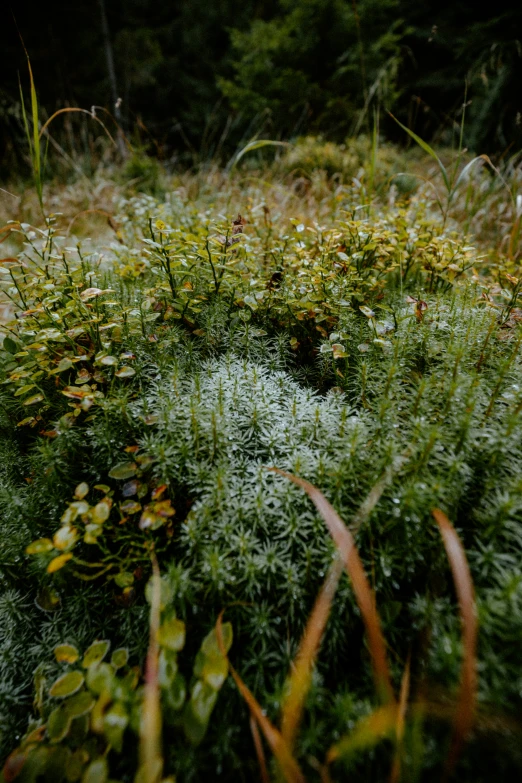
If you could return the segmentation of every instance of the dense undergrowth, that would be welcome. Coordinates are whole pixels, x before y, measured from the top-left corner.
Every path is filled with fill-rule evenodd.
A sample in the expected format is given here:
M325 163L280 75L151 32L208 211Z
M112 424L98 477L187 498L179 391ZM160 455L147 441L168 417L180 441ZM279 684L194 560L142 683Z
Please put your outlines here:
M234 632L229 658L272 719L278 716L287 674L303 629L335 551L322 522L301 490L265 468L276 465L317 485L351 528L376 597L396 687L410 658L412 691L440 708L406 724L403 780L439 779L447 754L450 724L439 717L455 699L463 650L451 572L431 511L440 506L454 523L466 550L477 595L479 619L478 705L474 729L458 768L459 779L479 781L520 769L522 598L522 426L522 376L518 270L520 213L516 195L520 174L514 162L501 183L493 174L473 168L450 204L430 197L432 187L403 172L391 149L370 157L308 140L264 171L211 172L152 183L156 195L132 192L130 185L112 193L112 241L80 240L67 227L73 217L50 216L43 227L15 221L4 231L11 254L0 265L3 287L12 309L0 355L1 476L0 717L3 756L19 744L31 721L33 750L19 775L34 780L43 769L49 779L130 780L137 770L143 671L149 639L148 584L156 557L163 584L160 640L164 771L181 781L245 779L259 773L245 706L227 672L226 661L212 630L222 609ZM296 753L308 780L319 779L317 760L377 702L363 625L349 580L342 577L315 670ZM331 779L382 780L389 774L394 744L373 735L368 747L332 764ZM84 687L78 653L100 638L121 651L114 667L99 663L106 647L95 648ZM72 705L59 707L51 683L68 669L79 673L66 682ZM379 498L369 514L357 511L377 486ZM92 229L107 216L90 213ZM426 160L413 163L426 174Z

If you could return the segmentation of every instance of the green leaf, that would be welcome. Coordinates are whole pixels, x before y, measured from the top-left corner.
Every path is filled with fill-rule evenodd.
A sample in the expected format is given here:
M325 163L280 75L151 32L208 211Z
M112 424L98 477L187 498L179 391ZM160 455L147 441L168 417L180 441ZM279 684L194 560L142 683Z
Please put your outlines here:
M65 768L65 773L68 783L74 783L80 779L85 765L88 759L87 751L83 748L76 749L67 760Z
M101 662L110 649L110 641L104 640L96 641L86 650L82 661L82 665L85 669Z
M115 479L122 480L127 479L135 475L137 467L136 463L128 461L119 463L112 468L109 473L110 477Z
M105 714L103 720L103 731L108 741L114 748L117 752L121 752L124 733L129 721L129 717L123 705L118 702L113 705Z
M49 691L50 696L54 698L64 698L75 693L80 689L84 682L84 675L79 671L74 670L63 675L54 682Z
M72 645L68 644L60 644L54 648L54 652L55 658L58 663L63 663L72 664L76 662L79 657L79 653L76 647Z
M92 695L88 691L83 691L78 693L67 700L63 705L68 715L72 718L76 718L86 714L93 708L95 701Z
M213 629L205 638L201 646L201 650L205 656L221 655L221 651L217 641L216 631ZM222 623L222 637L224 649L228 653L232 644L233 636L232 624L229 622Z
M65 371L69 369L73 366L73 362L68 358L64 356L59 363L56 368L56 372L61 372Z
M131 586L134 582L134 575L130 572L120 572L114 577L114 581L117 586L123 588Z
M165 698L168 705L174 712L179 712L182 708L186 698L186 684L183 676L177 671L169 686L164 689Z
M82 783L106 783L108 776L108 765L105 758L98 758L91 762L84 772L82 779Z
M71 719L64 706L65 705L61 705L53 710L49 716L47 727L47 731L51 742L55 743L59 742L67 736L70 727Z
M35 388L35 384L27 384L17 389L14 394L15 397L21 396L29 391L30 389Z
M82 482L75 488L74 496L79 500L83 500L89 492L89 486L86 482Z
M222 655L212 655L206 657L202 672L202 677L205 682L216 691L221 688L228 674L228 660Z
M53 542L48 538L42 538L33 542L27 546L25 551L28 555L32 555L45 553L49 552L53 550Z
M25 400L24 399L23 405L26 406L36 404L44 400L44 396L41 394L36 394Z
M202 723L207 723L217 698L217 694L216 690L203 681L199 680L193 685L191 696L191 704L195 717Z
M105 692L107 693L111 693L114 680L114 671L108 663L100 663L89 667L87 674L87 685L92 692L98 695Z
M185 626L184 622L174 617L163 623L159 629L158 636L158 643L162 646L172 651L176 652L182 649L185 643Z
M126 648L119 648L112 653L111 660L111 664L115 669L119 669L127 664L129 656Z
M2 348L9 353L14 354L18 352L18 347L15 341L10 337L6 336L3 341Z

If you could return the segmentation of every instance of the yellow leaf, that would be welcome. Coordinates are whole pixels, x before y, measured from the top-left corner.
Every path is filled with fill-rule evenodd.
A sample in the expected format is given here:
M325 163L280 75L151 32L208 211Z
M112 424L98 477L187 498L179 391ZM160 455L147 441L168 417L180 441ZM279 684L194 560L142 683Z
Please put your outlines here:
M72 554L68 553L67 554L63 554L56 557L50 562L47 568L47 573L53 573L59 570L72 558Z

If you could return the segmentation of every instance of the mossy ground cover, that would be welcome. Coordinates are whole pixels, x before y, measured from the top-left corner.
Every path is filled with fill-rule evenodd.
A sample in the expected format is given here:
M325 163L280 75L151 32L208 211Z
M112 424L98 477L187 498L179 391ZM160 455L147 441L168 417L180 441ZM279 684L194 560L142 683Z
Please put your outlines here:
M301 634L336 550L323 521L301 489L266 468L274 466L308 480L321 490L353 532L379 611L394 686L398 691L407 660L411 660L411 701L425 700L424 720L407 711L400 770L404 780L439 779L447 754L464 645L451 571L432 510L443 509L461 537L475 586L479 621L478 702L474 726L457 771L460 780L490 780L494 770L512 774L522 765L518 716L522 698L522 482L522 375L517 244L520 216L501 188L517 188L517 170L502 186L488 173L475 172L445 211L413 177L405 188L392 152L352 172L354 154L308 140L301 155L293 149L272 168L188 175L158 186L156 196L115 188L111 211L112 241L77 239L60 216L10 224L7 253L0 270L12 313L0 353L1 476L0 719L4 757L32 733L3 775L5 779L131 780L138 768L137 740L147 697L142 678L149 643L150 601L157 616L163 723L163 773L184 781L245 779L259 773L247 708L227 670L227 660L214 627L223 609L230 660L276 725ZM375 708L378 699L372 679L371 652L349 578L341 577L316 664L295 754L307 779L316 781L327 750ZM374 727L356 750L330 764L331 780L386 780L395 754L393 736ZM339 176L318 169L313 155L333 156ZM504 216L499 219L470 238L481 212ZM155 564L163 582L154 609Z

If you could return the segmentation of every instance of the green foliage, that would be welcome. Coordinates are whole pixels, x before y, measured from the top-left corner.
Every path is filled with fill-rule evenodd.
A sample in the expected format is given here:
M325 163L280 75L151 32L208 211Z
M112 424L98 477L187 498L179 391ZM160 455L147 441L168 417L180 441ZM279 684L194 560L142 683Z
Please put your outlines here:
M370 88L391 106L394 96L394 76L390 80L399 51L401 20L390 21L397 13L397 3L393 0L384 3L364 0L355 7L338 0L302 0L296 3L283 0L277 6L277 11L269 20L255 19L249 29L232 31L231 40L234 57L234 79L222 79L219 85L234 109L245 111L251 117L268 111L273 125L279 132L292 133L304 126L307 112L313 117L312 127L333 129L353 127L354 112L368 108Z
M159 673L165 729L165 772L184 780L236 778L257 768L244 708L227 677L227 662L211 626L224 607L234 629L233 664L271 716L278 713L290 660L334 552L321 521L297 488L265 469L274 465L314 482L353 528L382 619L396 681L411 650L414 683L451 702L459 677L461 640L447 560L430 512L435 505L447 510L465 545L477 591L481 625L478 723L493 748L501 748L503 728L520 708L520 518L521 432L520 287L515 256L481 260L455 221L462 206L458 193L444 226L426 187L401 200L393 186L370 192L368 163L356 180L327 180L310 164L308 192L301 196L269 171L256 178L228 172L185 178L160 201L145 193L120 199L117 208L118 240L104 249L61 236L54 217L41 229L13 223L11 234L22 250L1 264L3 288L17 317L7 323L0 358L0 630L0 713L6 754L26 732L31 707L30 682L39 664L45 678L40 731L24 740L49 761L48 773L87 742L91 775L104 775L104 752L111 778L126 779L134 773L141 685L123 685L135 665L144 666L148 632L147 587L153 550L163 575ZM374 693L360 615L348 582L343 578L336 594L296 751L311 780L315 774L308 763L370 711ZM491 758L507 772L518 763L513 747L485 758L475 741L463 761L464 779L488 779ZM349 759L354 780L382 779L390 765L386 745ZM445 756L446 728L426 723L424 751L416 756L426 774L436 774ZM70 709L85 708L90 697L89 732L74 745ZM362 525L354 515L372 488L382 479L385 490ZM301 144L317 160L353 153L310 141ZM471 170L473 182L490 184L488 172ZM292 167L290 150L274 165ZM221 686L220 709L211 713ZM334 779L347 773L340 761ZM484 717L494 714L498 732ZM110 699L95 712L105 691Z
M54 650L55 661L67 669L49 684L49 676L56 668L42 663L36 671L34 708L37 713L19 747L10 754L4 766L2 781L26 781L58 779L67 781L106 780L113 766L121 770L121 763L118 759L124 748L128 754L133 746L128 733L139 734L143 711L143 691L139 666L128 666L129 652L123 647L113 652L109 663L104 661L110 649L110 641L94 641L80 658L77 648L69 644L58 645ZM166 607L163 612L158 638L160 648L159 667L160 671L159 682L164 708L164 718L169 725L181 727L187 739L196 746L203 739L213 707L228 672L227 660L218 649L214 629L206 636L196 657L189 698L185 679L178 667L178 654L185 645L185 624L177 619L171 607ZM232 628L229 623L224 626L227 653L232 643ZM125 766L131 770L136 761L135 748Z

